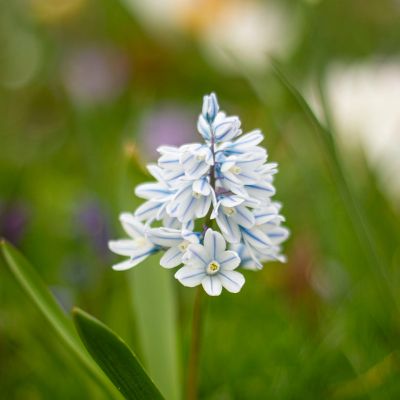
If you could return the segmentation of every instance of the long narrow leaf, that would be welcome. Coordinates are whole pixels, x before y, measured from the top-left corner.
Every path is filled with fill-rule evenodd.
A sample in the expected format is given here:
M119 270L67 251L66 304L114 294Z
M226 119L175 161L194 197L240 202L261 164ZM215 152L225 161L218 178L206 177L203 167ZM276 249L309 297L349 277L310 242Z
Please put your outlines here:
M76 359L83 367L86 371L105 392L109 398L120 398L120 396L111 383L89 356L79 340L74 330L72 322L64 313L51 293L45 285L35 270L21 254L10 244L3 239L0 244L0 248L6 265L15 279L55 330L62 341L69 349Z
M179 366L177 343L176 312L172 278L168 271L159 267L159 261L158 257L152 257L133 270L129 275L133 302L140 342L142 346L143 354L150 373L163 394L168 398L176 400L181 398L180 391Z
M139 362L136 357L124 342L118 336L102 323L93 317L76 307L73 312L74 321L80 336L87 349L97 363L120 391L128 400L155 400L163 398L154 384L150 379Z
M139 343L143 357L143 362L157 386L165 397L172 400L181 400L181 370L178 346L177 317L177 310L173 278L167 270L159 267L159 257L153 255L131 271L127 272L128 281L130 288L132 305L134 313L135 325L137 327ZM132 208L131 190L134 185L153 178L142 173L143 167L141 161L133 151L129 156L123 177L121 197L119 209L126 210Z
M331 173L334 179L338 192L342 198L343 204L353 227L355 235L362 249L365 262L369 267L372 274L376 276L376 286L382 297L386 298L385 294L389 294L390 297L388 306L393 306L398 307L396 296L394 295L391 283L387 273L387 269L377 249L370 226L360 204L358 202L344 170L342 164L334 139L333 133L321 123L312 110L309 104L293 84L289 80L282 70L278 63L273 61L273 70L278 80L289 93L294 100L315 129L317 134L316 137L320 142L322 151L326 158Z

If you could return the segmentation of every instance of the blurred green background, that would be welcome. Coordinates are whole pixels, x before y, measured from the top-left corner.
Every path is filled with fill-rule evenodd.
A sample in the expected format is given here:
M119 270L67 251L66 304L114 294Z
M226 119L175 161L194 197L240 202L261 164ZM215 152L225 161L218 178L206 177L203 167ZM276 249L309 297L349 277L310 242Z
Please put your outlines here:
M267 264L260 273L245 272L247 282L240 294L207 299L200 385L201 399L395 399L400 397L399 359L400 331L400 179L400 3L396 0L367 1L357 0L260 1L252 0L98 0L1 0L0 5L0 235L15 244L27 256L67 313L76 304L105 322L131 345L168 399L177 399L184 380L194 292L175 281L172 272L158 268L156 258L126 273L113 272L110 267L117 259L107 249L107 240L123 236L117 219L120 211L132 211L140 202L133 194L134 185L148 178L142 165L156 159L156 147L162 144L180 144L196 140L195 126L203 95L215 90L224 110L241 117L244 130L262 128L271 160L279 162L276 199L283 203L291 238L285 246L288 264ZM0 399L102 399L102 395L76 365L51 328L0 263ZM305 97L328 132L313 124L301 102L284 82L273 60Z

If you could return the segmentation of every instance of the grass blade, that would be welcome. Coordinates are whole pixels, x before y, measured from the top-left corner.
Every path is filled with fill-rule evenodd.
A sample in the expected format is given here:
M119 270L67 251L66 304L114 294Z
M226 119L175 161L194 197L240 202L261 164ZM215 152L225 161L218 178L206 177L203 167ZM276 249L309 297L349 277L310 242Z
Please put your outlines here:
M87 349L97 363L120 391L128 400L146 400L150 399L155 400L163 398L158 390L148 376L134 354L120 338L106 326L96 319L83 311L79 309L74 309L73 314L74 321L80 336Z
M10 244L3 240L0 245L1 253L4 259L6 265L13 276L40 311L49 322L65 345L69 348L71 352L86 371L93 379L105 392L109 398L120 398L120 396L111 383L89 356L79 340L74 330L72 322L64 313L51 293L45 285L35 270L21 254Z
M276 61L272 61L273 72L276 78L291 96L294 101L315 130L315 138L319 145L327 166L332 176L352 226L355 235L362 251L362 255L365 263L376 278L376 287L382 299L387 297L388 293L390 297L388 306L393 306L397 308L398 304L394 295L392 287L385 263L382 256L378 251L375 244L374 237L369 224L360 204L358 202L344 170L340 156L335 143L334 136L330 129L324 126L316 116L307 102L296 87L292 84Z
M351 219L358 238L367 256L366 259L374 272L377 266L383 276L387 278L385 269L377 252L373 242L372 235L366 223L365 219L352 191L351 186L348 182L337 151L332 132L320 122L305 99L298 90L294 87L276 62L273 62L273 68L276 76L281 83L288 91L314 127L320 135L318 136L323 144L323 149L327 157L332 175L334 176L337 186L341 194L345 206Z
M159 258L151 257L145 261L129 275L133 302L139 337L145 361L151 375L163 394L169 399L178 400L181 396L180 391L179 364L177 344L176 312L172 278L168 270L159 267Z

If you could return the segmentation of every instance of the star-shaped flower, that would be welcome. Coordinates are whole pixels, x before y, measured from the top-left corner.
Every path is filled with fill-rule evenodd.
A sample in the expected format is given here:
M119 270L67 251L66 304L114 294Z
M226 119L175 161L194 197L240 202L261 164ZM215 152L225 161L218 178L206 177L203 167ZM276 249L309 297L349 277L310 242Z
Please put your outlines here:
M244 275L234 270L240 265L240 257L233 251L226 250L226 243L222 235L218 232L208 229L205 235L203 245L199 244L191 244L182 260L186 265L178 270L175 276L184 286L193 287L197 286L201 284L209 296L216 296L220 295L223 287L230 292L235 293L240 291L245 281Z

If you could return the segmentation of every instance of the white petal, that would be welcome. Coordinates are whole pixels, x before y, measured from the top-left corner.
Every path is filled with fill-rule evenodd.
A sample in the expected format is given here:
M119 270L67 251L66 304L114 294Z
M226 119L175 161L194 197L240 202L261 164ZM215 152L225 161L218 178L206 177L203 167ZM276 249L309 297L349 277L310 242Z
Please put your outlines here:
M231 117L226 117L221 121L217 121L213 125L215 136L218 141L228 141L237 136L241 134L240 125L240 121L238 117L233 116Z
M233 173L229 170L228 170L224 172L223 173L223 177L225 182L228 183L238 185L242 185L242 183L238 176Z
M260 270L263 268L263 264L261 262L259 255L257 255L255 249L249 245L249 244L245 238L244 241L248 253L251 258L256 266L257 269Z
M175 146L171 146L163 145L165 146L160 146L157 148L157 152L159 152L161 154L171 153L175 153L179 152L179 148Z
M213 207L213 208L210 218L213 219L217 218L219 211L219 210L221 203L222 202L218 201L217 202Z
M145 184L141 184L136 187L135 192L136 196L146 199L162 199L167 197L171 194L167 187L164 186L164 184L158 183L143 183Z
M211 187L208 181L208 179L204 178L194 181L194 182L192 187L193 191L201 194L204 196L206 196L210 195L211 191Z
M157 165L153 164L146 165L149 172L157 181L164 182L163 174L163 170Z
M158 160L158 165L162 168L168 169L172 169L176 170L177 169L181 169L181 166L179 162L179 153L177 150L176 152L163 154Z
M183 223L188 221L194 218L195 213L196 209L195 210L196 201L197 199L190 195L179 205L176 214L177 218Z
M240 240L241 236L240 231L238 225L223 213L219 213L219 214L216 220L218 225L222 232L226 240L230 243L238 243Z
M206 275L203 269L194 268L185 266L181 268L176 272L175 277L177 279L185 286L190 287L194 287L200 284Z
M230 170L231 168L235 166L235 159L230 159L233 157L229 157L226 161L223 162L221 168L221 172L225 173L226 172Z
M193 244L195 244L199 243L199 238L198 234L189 230L184 230L183 229L182 234L183 239Z
M211 94L207 96L207 95L203 97L202 115L209 121L212 121L215 117L219 109L219 107L217 99L215 94L211 92Z
M250 229L242 228L243 237L245 241L249 243L250 245L255 247L258 248L266 248L271 247L272 243L268 236L259 229L254 227Z
M236 163L241 169L245 168L249 170L253 170L260 166L266 161L267 157L266 151L264 148L263 151L255 152L256 153L249 152L251 153L246 153L240 156L237 156L237 160Z
M201 282L204 289L207 293L208 295L213 296L217 296L221 294L222 290L222 285L218 275L216 275L210 276L208 275L203 278L202 282Z
M195 214L197 218L201 218L205 217L209 210L211 203L211 197L209 196L202 196L201 198L197 200L196 205Z
M145 232L145 230L144 226L135 216L130 213L121 213L119 217L121 223L126 233L133 238L143 237Z
M186 175L191 178L193 179L197 179L201 177L209 171L210 167L206 162L202 161L195 164L190 168L186 170L185 171Z
M152 218L155 218L156 220L160 220L164 218L166 214L166 208L169 203L169 201L162 203L161 207L159 207L155 217ZM149 225L149 223L146 223L146 225Z
M112 268L113 270L118 271L122 271L127 270L133 267L138 264L134 261L132 261L129 259L124 261L113 265Z
M250 197L263 198L267 198L273 196L275 193L275 189L273 185L267 182L259 182L259 183L252 185L246 185L246 189Z
M211 260L209 255L207 251L203 245L197 244L193 244L189 245L187 253L185 255L185 263L194 267L196 267L195 266L199 268L201 267L205 269Z
M270 207L261 208L263 209L254 210L254 214L255 220L257 225L259 225L270 222L276 218L281 221L285 219L284 218L278 214L278 209L274 206L268 206Z
M181 264L182 262L182 253L178 247L170 247L172 248L168 249L162 257L160 261L160 265L165 268L173 268Z
M137 249L138 246L134 240L126 239L120 239L122 240L109 241L108 244L109 249L116 254L124 256L131 256L133 252Z
M235 207L239 205L244 202L244 199L240 197L235 195L231 195L231 196L222 197L220 200L222 205L226 207L231 207L229 208Z
M254 226L255 224L255 220L254 216L251 212L250 210L243 206L240 206L235 208L236 213L233 216L233 217L237 224L238 224L246 228L250 228Z
M206 120L203 115L200 115L198 120L197 127L198 130L205 140L210 140L211 135L210 130L210 126L208 122Z
M255 146L262 142L263 138L264 139L263 135L260 130L255 130L245 134L235 141L234 146L242 146L244 147Z
M281 227L275 227L266 233L271 240L273 244L279 244L286 240L289 236L289 231L287 228Z
M165 216L163 220L163 225L167 228L175 229L179 229L181 227L181 223L176 218L168 216Z
M153 228L148 231L147 236L150 241L155 244L160 246L167 247L172 247L176 246L183 241L183 238L180 230L162 227L158 228Z
M244 276L240 273L236 271L222 271L218 273L219 278L222 285L225 289L232 293L238 293L241 289L245 282L245 280Z
M163 203L158 202L154 202L150 200L144 203L136 209L135 213L135 217L141 221L153 218L155 218L157 215L159 208L163 206Z
M204 246L210 257L214 260L218 260L218 256L223 252L224 252L226 247L226 243L223 237L220 233L215 231L209 228L206 232L204 239Z
M224 270L233 270L238 267L241 261L240 257L239 256L236 252L229 250L227 251L222 252L222 253L218 258L217 260L220 264L221 268Z
M141 262L156 251L155 250L154 248L149 249L144 248L137 251L137 253L127 260L117 264L113 265L112 269L119 271L121 271L129 269L135 266Z

